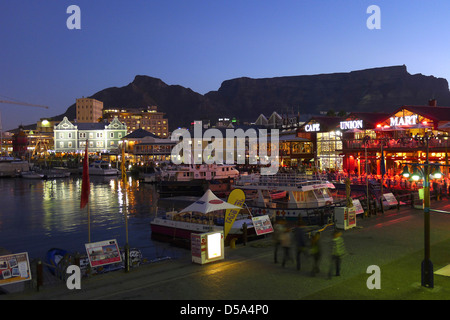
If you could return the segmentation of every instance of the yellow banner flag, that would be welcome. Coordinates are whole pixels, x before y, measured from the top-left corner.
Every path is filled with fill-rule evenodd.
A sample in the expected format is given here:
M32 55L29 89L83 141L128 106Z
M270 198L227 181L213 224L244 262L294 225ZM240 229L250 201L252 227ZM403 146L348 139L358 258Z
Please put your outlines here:
M224 238L225 240L230 230L233 225L238 214L241 209L227 209L225 214L224 229ZM234 189L230 194L227 202L234 205L242 207L244 205L245 199L245 193L240 189Z

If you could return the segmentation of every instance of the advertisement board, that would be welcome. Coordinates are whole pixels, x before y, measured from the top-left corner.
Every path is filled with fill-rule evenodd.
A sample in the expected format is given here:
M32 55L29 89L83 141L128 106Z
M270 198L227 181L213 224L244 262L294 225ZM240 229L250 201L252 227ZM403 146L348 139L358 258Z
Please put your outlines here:
M86 249L89 260L91 267L96 267L116 263L120 263L122 260L118 244L116 240L107 240L105 241L85 244Z
M398 204L398 202L394 195L391 193L386 193L382 195L384 196L382 197L384 197L386 201L389 206L393 206Z
M359 200L360 199L352 199L352 202L355 209L355 214L360 214L364 213L364 210Z
M260 235L270 233L274 231L270 219L268 215L263 215L265 216L252 217L253 225L255 229L257 235Z
M0 256L0 286L8 284L31 280L31 273L28 255L28 252L13 254L8 255Z

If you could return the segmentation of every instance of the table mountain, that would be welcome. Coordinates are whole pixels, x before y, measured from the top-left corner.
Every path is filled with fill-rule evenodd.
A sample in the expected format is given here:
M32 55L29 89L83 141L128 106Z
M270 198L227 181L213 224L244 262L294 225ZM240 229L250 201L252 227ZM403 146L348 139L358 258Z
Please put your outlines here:
M204 95L197 93L190 89L177 85L168 85L161 80L147 76L139 75L128 86L107 88L90 96L103 102L105 108L118 107L126 107L130 108L157 105L159 110L167 114L171 130L181 126L188 126L191 121L209 118L214 123L217 117L235 117L243 121L254 121L261 113L269 115L274 111L282 113L286 110L298 111L302 114L317 114L321 111L370 111L391 112L403 105L426 105L430 99L436 99L439 106L450 106L450 94L447 79L419 74L411 75L404 65L361 70L344 73L337 73L253 79L244 77L224 81L218 90L209 92ZM70 119L75 118L75 103L64 113Z

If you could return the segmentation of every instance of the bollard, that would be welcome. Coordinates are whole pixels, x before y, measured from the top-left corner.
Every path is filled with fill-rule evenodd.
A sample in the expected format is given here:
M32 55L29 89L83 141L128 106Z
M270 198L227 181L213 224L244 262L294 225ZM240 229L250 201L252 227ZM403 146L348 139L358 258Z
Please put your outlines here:
M125 257L124 261L125 267L125 272L129 272L130 270L130 247L128 243L126 243L124 248L125 250Z
M230 242L230 247L231 249L235 249L236 245L235 244L237 239L236 238L232 238Z
M37 278L36 283L37 287L37 291L39 291L39 289L43 284L43 268L42 261L40 259L37 261L36 268L37 268L36 272Z

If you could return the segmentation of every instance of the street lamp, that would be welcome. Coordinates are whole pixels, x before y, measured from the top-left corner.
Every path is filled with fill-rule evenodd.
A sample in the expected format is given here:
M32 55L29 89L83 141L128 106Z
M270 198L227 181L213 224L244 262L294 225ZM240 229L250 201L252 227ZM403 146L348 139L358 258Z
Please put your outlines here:
M411 175L411 180L417 181L423 177L424 182L423 186L424 192L424 259L421 265L421 282L422 286L432 288L434 287L433 270L433 265L430 259L430 179L438 179L442 177L439 167L439 164L433 164L429 163L429 142L430 136L426 133L422 139L423 139L426 144L426 160L424 164L414 163L401 163L405 166L403 170L403 176L406 178L410 176L408 165L412 166L413 173ZM433 175L430 176L430 170L434 166Z

